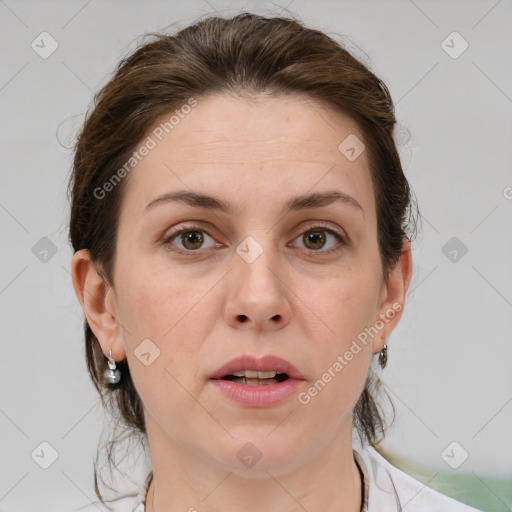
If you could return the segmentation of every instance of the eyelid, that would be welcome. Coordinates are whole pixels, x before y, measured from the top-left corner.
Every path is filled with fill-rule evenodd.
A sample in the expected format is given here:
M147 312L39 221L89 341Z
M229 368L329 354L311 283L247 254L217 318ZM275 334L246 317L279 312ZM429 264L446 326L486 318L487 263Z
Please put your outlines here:
M301 230L299 234L302 234L308 231L313 230L317 228L322 228L329 232L334 234L338 236L346 243L348 243L349 238L345 231L338 227L334 227L332 223L330 222L318 220L310 220L300 224L300 228ZM308 223L312 223L309 227Z
M343 230L332 227L330 223L323 221L319 221L311 220L314 224L308 227L308 226L301 228L299 235L294 238L294 241L302 235L308 232L318 230L326 231L338 239L336 246L326 250L322 250L304 249L308 254L327 255L338 252L339 250L348 245L348 237Z
M179 228L166 232L162 238L162 243L165 245L170 244L171 240L179 235L184 232L195 231L200 231L205 233L212 238L214 238L210 233L210 228L206 228L202 225L194 223L180 227ZM193 253L197 253L200 251L185 251L179 248L175 247L176 251L180 252Z
M332 227L330 223L324 221L310 220L300 224L302 227L300 233L292 239L294 241L302 235L310 231L321 228L332 235L338 238L338 243L336 247L326 250L303 249L311 254L329 254L337 251L348 244L348 237L344 231ZM163 245L169 245L174 238L184 232L195 231L200 231L205 233L213 239L215 238L210 233L210 229L200 224L192 223L192 224L179 227L168 232L163 236L162 241ZM189 255L198 254L205 251L205 249L191 250L186 251L175 246L174 245L172 250L182 254L187 254ZM309 227L304 225L308 222L314 223Z

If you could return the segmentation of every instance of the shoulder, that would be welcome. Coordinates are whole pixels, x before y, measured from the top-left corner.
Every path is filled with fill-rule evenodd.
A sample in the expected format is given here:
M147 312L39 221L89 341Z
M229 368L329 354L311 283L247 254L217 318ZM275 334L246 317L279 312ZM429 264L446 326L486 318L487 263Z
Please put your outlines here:
M90 504L75 510L74 512L140 512L144 512L145 508L145 497L153 474L151 470L144 482L140 487L138 491L122 495L117 499L107 503L110 509L98 501L92 502Z
M407 512L436 512L440 510L450 510L450 512L482 512L474 508L453 499L431 488L394 466L370 445L363 448L358 447L357 451L365 463L369 481L368 512L401 510L407 508Z
M97 500L95 501L91 501L89 505L82 507L74 509L74 512L134 512L135 508L138 503L138 497L135 495L129 495L116 500L107 502L108 508Z

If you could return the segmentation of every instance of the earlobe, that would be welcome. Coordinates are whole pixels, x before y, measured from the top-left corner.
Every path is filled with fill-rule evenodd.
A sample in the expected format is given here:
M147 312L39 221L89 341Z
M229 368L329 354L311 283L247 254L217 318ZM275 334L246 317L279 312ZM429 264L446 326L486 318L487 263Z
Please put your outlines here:
M377 316L375 321L382 327L373 342L373 353L380 352L383 346L398 323L401 317L404 307L407 291L410 283L412 272L412 260L411 245L409 240L404 240L402 247L402 252L394 268L390 273L387 280L383 284L380 303Z
M117 361L123 360L126 356L123 344L121 340L122 335L119 323L116 318L115 296L112 288L103 278L91 258L88 250L82 249L74 254L71 265L73 286L77 297L81 305L88 323L99 342L106 357L112 352L112 357Z

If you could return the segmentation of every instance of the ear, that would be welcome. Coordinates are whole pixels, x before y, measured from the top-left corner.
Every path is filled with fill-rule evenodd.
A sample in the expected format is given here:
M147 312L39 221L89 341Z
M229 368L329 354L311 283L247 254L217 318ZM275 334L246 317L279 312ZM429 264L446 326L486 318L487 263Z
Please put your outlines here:
M81 305L88 323L100 343L105 357L109 357L111 349L114 361L120 361L126 358L122 334L122 327L118 320L116 301L114 290L112 286L108 284L97 269L87 249L81 249L74 254L71 265L73 286L77 297Z
M404 307L406 295L412 275L412 262L411 245L409 241L405 239L402 245L402 250L401 255L394 268L390 273L387 280L382 283L377 315L375 319L375 324L380 325L379 320L384 324L378 335L373 339L372 348L374 353L380 352L387 339L398 323L402 315Z

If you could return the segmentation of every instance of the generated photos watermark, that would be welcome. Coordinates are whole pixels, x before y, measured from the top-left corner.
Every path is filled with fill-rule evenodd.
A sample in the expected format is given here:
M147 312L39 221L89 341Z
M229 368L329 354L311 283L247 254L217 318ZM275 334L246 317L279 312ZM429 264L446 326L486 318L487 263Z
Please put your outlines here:
M192 97L179 109L176 109L167 121L160 123L146 138L132 154L125 164L121 167L101 186L94 189L93 194L96 199L101 200L121 182L135 166L141 162L163 139L168 134L187 116L198 103L196 99Z
M371 327L367 327L357 335L357 339L353 340L350 347L343 354L338 356L331 366L322 375L317 381L305 391L298 394L298 400L301 404L305 405L309 404L312 398L318 395L319 392L325 388L327 384L333 380L349 363L362 349L362 346L366 346L368 342L376 336L385 326L391 320L395 317L396 313L401 311L403 307L401 303L395 303L384 313L379 315L379 319Z

